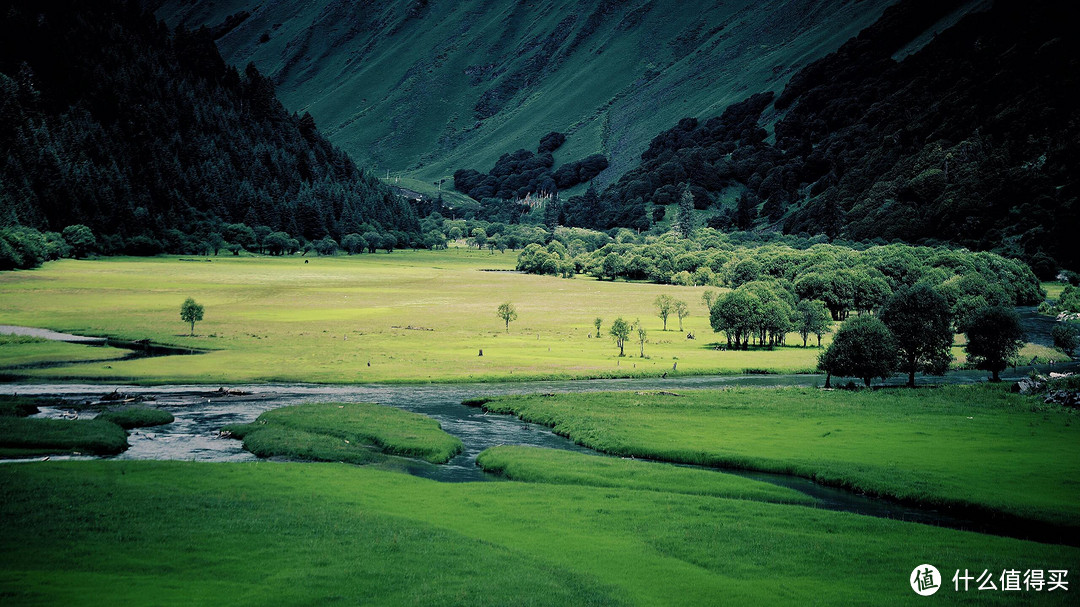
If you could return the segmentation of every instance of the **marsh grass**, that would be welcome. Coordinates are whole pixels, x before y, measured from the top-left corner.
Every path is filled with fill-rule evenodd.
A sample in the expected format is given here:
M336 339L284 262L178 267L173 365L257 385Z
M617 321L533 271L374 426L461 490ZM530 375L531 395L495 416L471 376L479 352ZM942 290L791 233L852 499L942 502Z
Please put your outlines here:
M39 406L46 406L54 404L54 401L35 397L30 397L15 395L0 395L0 417L9 416L24 417L37 413Z
M95 419L113 423L125 429L156 426L172 423L175 419L174 415L163 410L140 406L136 406L106 411L98 415Z
M487 410L518 415L522 419L552 427L558 433L604 453L702 465L794 474L826 484L915 503L995 512L1071 526L1080 526L1076 504L1080 502L1080 426L1075 412L1033 398L1010 394L1005 386L960 386L929 389L894 389L855 392L806 389L733 389L718 391L681 392L681 396L643 393L597 393L548 396L510 396L495 398L483 405Z
M84 454L107 455L120 453L128 447L125 431L115 424L101 420L67 420L7 417L0 417L0 457L23 457L36 455L77 453Z
M795 490L716 471L680 467L664 463L599 456L560 450L521 446L498 446L484 451L477 457L477 464L487 472L517 481L563 485L580 485L598 487L618 487L781 503L813 504L815 500Z
M243 439L245 448L261 457L286 456L327 461L339 461L361 464L386 461L386 454L421 459L433 463L444 463L462 451L462 444L459 439L443 431L437 422L425 416L390 407L366 403L319 403L285 407L264 412L252 424L232 425L223 428L234 436Z

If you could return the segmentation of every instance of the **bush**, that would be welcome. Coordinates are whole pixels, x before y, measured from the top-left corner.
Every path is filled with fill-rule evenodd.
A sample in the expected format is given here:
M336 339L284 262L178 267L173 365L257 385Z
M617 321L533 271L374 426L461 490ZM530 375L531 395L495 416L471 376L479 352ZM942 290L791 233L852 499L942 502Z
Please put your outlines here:
M1058 347L1070 356L1073 356L1078 346L1080 346L1080 331L1074 325L1067 323L1062 323L1055 326L1052 331L1052 336L1055 347Z

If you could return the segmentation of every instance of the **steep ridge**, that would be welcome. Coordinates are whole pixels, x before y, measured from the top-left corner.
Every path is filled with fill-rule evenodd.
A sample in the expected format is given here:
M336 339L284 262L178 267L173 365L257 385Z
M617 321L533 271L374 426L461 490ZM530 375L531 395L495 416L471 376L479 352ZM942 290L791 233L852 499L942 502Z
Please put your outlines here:
M741 0L710 4L660 0L576 0L455 2L448 0L359 3L336 0L261 2L254 0L215 0L194 3L164 0L156 12L171 25L221 25L229 16L250 14L216 40L226 61L241 66L251 61L272 78L287 108L310 112L332 141L380 174L412 174L428 181L449 176L459 168L486 169L503 153L520 148L531 149L545 132L563 131L569 138L554 160L559 163L602 152L612 165L597 179L607 184L634 165L652 137L687 115L708 118L751 93L781 89L797 70L834 49L878 18L890 1Z
M171 32L137 4L112 0L87 4L71 0L43 4L27 0L0 0L0 209L0 226L20 225L47 231L85 223L97 236L97 250L106 253L187 253L222 248L227 225L237 223L311 240L368 230L416 234L419 225L412 208L320 135L311 116L288 113L275 98L272 84L252 65L241 73L224 63L207 32Z

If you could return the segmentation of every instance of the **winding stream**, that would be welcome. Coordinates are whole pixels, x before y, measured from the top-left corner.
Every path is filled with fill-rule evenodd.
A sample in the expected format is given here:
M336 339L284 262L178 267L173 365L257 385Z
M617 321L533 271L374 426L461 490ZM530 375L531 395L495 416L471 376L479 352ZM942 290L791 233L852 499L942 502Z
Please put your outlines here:
M584 392L620 390L668 390L752 386L764 387L821 385L821 375L766 375L762 376L704 376L680 378L423 385L358 385L340 386L301 384L247 385L229 386L246 394L232 397L203 386L162 386L148 387L78 384L0 384L0 393L51 396L74 403L95 400L114 389L154 399L146 404L171 412L176 418L173 424L131 431L128 451L108 459L133 460L182 460L220 462L255 461L259 459L242 448L241 441L219 437L218 430L226 424L250 422L267 409L308 402L373 402L427 415L439 421L444 430L462 439L464 451L445 465L433 465L418 461L407 463L406 472L441 482L470 482L494 480L475 465L477 454L496 445L521 445L569 450L584 453L596 453L556 434L546 427L525 423L512 416L492 414L460 404L467 398L513 394ZM1006 518L981 516L896 503L814 483L810 480L787 475L715 469L717 474L730 473L791 488L812 496L822 508L1056 543L1071 543L1059 528ZM986 380L983 372L954 372L943 378L919 378L926 382L963 384ZM59 417L68 410L63 407L43 407L38 417ZM1003 374L1003 379L1025 378L1031 368L1018 368ZM93 459L88 457L57 457L52 459ZM905 378L897 378L891 383L902 384Z

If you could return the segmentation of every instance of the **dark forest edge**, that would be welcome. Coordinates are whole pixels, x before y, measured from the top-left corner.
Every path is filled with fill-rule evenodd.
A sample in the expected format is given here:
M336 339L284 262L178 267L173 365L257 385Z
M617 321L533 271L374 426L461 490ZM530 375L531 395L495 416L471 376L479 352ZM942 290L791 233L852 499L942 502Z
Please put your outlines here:
M340 241L348 234L376 234L381 240L410 243L420 232L413 207L320 135L311 116L288 113L276 98L272 83L251 64L241 72L223 62L209 29L171 31L135 2L58 2L45 5L19 0L0 2L0 147L7 152L0 160L0 226L7 226L0 241L1 269L25 267L66 254L80 256L88 253L150 255L165 252L192 254L233 244L253 246L253 238L275 235L267 249L290 250L327 237Z

